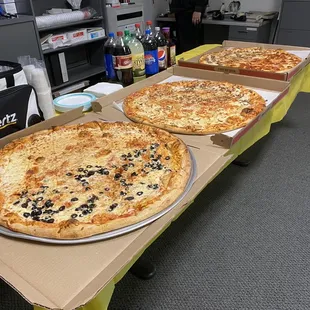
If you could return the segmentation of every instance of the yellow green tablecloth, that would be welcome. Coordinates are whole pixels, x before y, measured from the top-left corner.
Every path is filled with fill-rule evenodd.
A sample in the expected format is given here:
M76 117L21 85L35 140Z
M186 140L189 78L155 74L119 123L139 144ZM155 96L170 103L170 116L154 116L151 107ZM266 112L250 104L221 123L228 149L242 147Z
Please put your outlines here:
M310 92L310 65L309 65L293 78L289 92L275 107L265 114L261 121L258 123L234 145L230 151L230 153L234 155L230 162L226 164L229 165L231 161L241 154L264 136L268 134L273 123L281 121L287 113L294 100L299 92ZM80 309L83 310L102 310L107 309L113 293L115 285L118 281L120 281L137 259L142 255L143 251L141 251L111 282L91 301L85 306ZM219 45L204 45L180 55L176 58L182 58L186 60L196 56ZM146 246L144 250L154 241L155 241L157 237ZM42 310L42 308L34 307L34 310Z

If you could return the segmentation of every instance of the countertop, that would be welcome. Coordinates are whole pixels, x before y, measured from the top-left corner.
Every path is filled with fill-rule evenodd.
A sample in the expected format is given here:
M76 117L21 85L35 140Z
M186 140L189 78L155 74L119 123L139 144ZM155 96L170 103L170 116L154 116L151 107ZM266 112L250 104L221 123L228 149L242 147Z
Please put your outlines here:
M263 20L255 21L255 22L251 20L243 22L237 21L235 21L229 18L222 20L214 20L206 18L202 18L202 24L211 24L215 25L232 26L241 26L258 28L272 21L271 19L269 20ZM175 18L173 17L158 17L157 16L156 21L161 22L175 22Z

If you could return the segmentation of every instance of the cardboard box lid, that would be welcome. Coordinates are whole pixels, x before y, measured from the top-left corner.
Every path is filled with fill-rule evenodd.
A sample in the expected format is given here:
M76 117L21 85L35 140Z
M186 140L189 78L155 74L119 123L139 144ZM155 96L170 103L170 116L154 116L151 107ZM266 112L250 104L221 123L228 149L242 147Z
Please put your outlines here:
M181 203L173 210L149 226L119 237L104 241L89 244L65 246L44 244L9 238L0 236L0 276L31 303L51 309L73 309L83 305L89 301L123 269L132 259L139 252L156 236L175 219L185 207L189 205L198 194L206 185L227 163L232 156L225 156L227 150L210 145L209 146L201 145L199 149L193 148L197 163L198 171L197 180L189 193ZM6 137L0 141L2 146L16 138L30 134L38 130L47 129L53 126L70 123L84 123L88 121L102 119L102 114L96 113L82 114L80 108L31 127L16 134Z

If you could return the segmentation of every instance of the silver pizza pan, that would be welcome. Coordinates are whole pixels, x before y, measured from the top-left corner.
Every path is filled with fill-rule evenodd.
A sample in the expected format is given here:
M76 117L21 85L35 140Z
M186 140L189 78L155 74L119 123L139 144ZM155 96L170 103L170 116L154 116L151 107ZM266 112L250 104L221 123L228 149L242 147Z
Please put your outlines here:
M21 233L15 232L1 226L0 227L0 234L13 238L24 239L33 241L53 244L68 245L88 243L105 240L125 234L141 228L151 223L164 215L170 211L180 203L188 193L195 181L197 173L197 167L195 158L191 150L189 149L191 160L191 171L190 176L188 182L184 191L173 204L168 207L160 212L138 223L108 232L81 239L68 240L37 237Z

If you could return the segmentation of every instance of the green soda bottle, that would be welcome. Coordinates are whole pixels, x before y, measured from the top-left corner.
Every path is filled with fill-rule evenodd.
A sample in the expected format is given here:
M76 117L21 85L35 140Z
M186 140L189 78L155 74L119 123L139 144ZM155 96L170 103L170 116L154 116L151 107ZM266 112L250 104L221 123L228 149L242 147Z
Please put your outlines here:
M134 83L142 80L146 78L145 71L145 66L144 49L142 44L136 37L135 33L132 33L131 38L127 43L130 49L132 54L133 72L134 79Z

